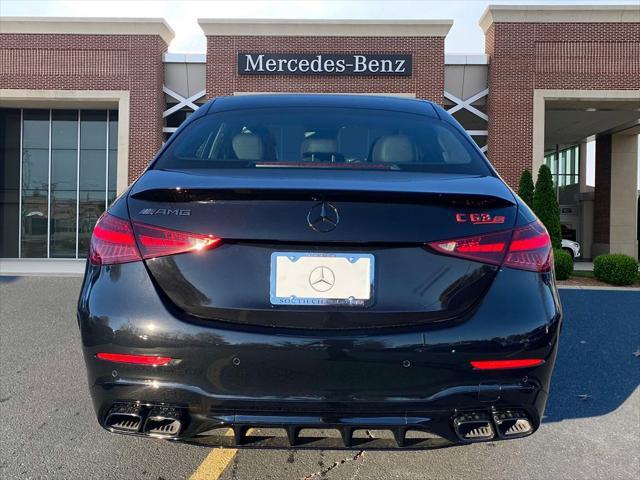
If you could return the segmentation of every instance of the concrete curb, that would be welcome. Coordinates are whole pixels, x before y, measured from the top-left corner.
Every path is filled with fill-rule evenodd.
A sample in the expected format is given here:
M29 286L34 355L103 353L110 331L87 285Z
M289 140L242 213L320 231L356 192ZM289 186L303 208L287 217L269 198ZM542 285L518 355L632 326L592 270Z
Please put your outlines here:
M43 277L62 278L69 277L82 278L84 275L84 273L57 273L35 272L0 272L0 277Z
M0 276L39 276L82 277L85 271L86 259L0 259Z
M640 287L627 287L605 286L587 286L565 285L558 285L557 287L558 289L579 290L593 290L616 291L640 292Z

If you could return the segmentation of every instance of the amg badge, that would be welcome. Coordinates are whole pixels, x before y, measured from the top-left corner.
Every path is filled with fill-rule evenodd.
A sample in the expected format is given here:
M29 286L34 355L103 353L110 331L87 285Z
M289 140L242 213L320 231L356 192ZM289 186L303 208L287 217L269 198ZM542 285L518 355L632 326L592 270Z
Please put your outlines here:
M148 208L140 210L139 215L165 215L186 216L191 216L191 209L163 209Z

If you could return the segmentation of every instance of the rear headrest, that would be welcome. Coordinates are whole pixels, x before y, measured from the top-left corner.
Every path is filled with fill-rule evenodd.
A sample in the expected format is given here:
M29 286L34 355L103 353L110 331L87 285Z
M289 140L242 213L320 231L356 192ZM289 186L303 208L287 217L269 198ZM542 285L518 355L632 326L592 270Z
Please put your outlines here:
M232 140L232 147L236 157L240 160L246 160L253 161L262 160L264 157L264 146L261 138L254 133L244 132L234 136Z
M301 152L304 157L305 154L328 153L337 153L337 140L330 138L306 138L302 143L301 148Z
M391 135L380 137L374 144L372 152L372 162L378 162L408 163L415 161L415 147L412 141L406 135Z

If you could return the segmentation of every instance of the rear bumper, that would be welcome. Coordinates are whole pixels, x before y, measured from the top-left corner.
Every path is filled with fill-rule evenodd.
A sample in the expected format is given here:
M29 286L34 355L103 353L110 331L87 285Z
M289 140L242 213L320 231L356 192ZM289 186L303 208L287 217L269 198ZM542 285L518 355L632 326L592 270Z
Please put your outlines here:
M359 429L420 430L430 432L450 442L461 442L452 425L455 418L469 412L491 415L495 412L517 410L526 413L534 432L539 426L545 406L558 344L561 312L552 278L506 269L498 274L493 286L471 317L457 324L398 330L384 329L353 333L277 331L273 329L233 326L183 317L157 293L142 263L88 269L79 303L78 314L90 389L99 423L107 429L106 419L114 405L138 405L144 418L157 406L177 408L183 417L181 430L170 438L207 443L203 434L216 427L234 427L237 435L224 441L246 442L242 435L248 428L277 427L297 434L301 428L337 428L344 437ZM95 358L98 351L170 356L180 361L163 367L116 364ZM546 362L539 367L505 371L475 371L469 361L504 358L542 358ZM249 444L276 445L263 439Z
M397 446L432 447L465 442L456 434L453 424L455 419L464 415L486 415L490 420L493 415L508 411L523 412L531 423L532 429L527 434L533 433L539 427L542 413L547 400L547 393L532 382L467 386L460 386L438 393L437 398L409 405L391 401L378 404L289 402L246 403L236 400L224 402L191 386L157 382L153 385L126 381L106 383L92 388L98 419L103 427L113 432L158 437L144 428L144 420L157 408L172 408L180 411L181 427L179 433L164 437L176 440L184 440L204 444L260 446L284 446L289 445L318 447L361 446L387 448L391 446L382 439L358 438L356 431L387 430L404 440L396 441ZM134 404L139 406L142 423L136 432L124 432L111 428L107 419L114 406ZM306 429L338 430L342 437L338 443L328 443L328 438L300 437L300 431ZM282 429L295 440L288 439L280 431L280 436L244 436L251 429ZM232 438L223 438L219 435L211 435L214 429L232 428L236 436ZM429 432L438 438L404 438L412 431ZM494 423L495 435L487 440L502 440Z

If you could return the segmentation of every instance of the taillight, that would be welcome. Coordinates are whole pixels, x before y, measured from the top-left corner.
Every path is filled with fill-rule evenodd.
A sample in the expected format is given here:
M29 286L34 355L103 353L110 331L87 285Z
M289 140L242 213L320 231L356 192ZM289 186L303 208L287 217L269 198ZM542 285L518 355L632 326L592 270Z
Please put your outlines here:
M106 265L131 262L141 260L131 225L129 221L110 215L105 212L99 219L94 228L90 243L89 259L92 264L97 265Z
M538 220L523 227L497 232L455 239L427 243L431 248L440 253L468 259L494 265L502 265L513 268L541 272L549 271L552 267L551 244L549 236L545 228Z
M104 213L97 222L91 239L89 257L92 264L97 265L105 265L125 263L163 256L208 249L220 244L221 239L215 236L190 233L134 222L133 226L129 221Z
M508 253L503 265L513 268L541 272L550 271L553 265L552 250L550 238L546 229L538 220L523 227L514 229L512 238Z
M480 262L498 265L502 263L512 233L510 230L476 236L428 243L428 245L437 251L446 254L469 259Z
M144 259L148 259L156 257L209 249L219 244L221 239L212 235L205 235L183 232L134 222L133 225L138 242L141 254Z

